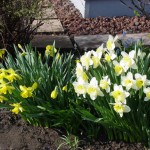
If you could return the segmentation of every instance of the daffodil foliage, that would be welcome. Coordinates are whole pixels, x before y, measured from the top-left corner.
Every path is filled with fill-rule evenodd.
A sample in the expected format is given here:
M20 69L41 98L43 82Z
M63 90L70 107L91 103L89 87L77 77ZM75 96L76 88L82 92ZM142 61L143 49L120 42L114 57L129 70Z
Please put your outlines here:
M70 131L73 126L67 126L71 120L75 120L74 114L69 107L72 93L69 97L69 88L71 85L73 74L73 63L75 66L75 62L72 61L73 55L69 53L67 54L59 54L59 52L54 46L50 45L47 46L44 54L37 51L32 48L30 44L24 47L19 44L15 48L15 57L8 53L3 59L4 60L1 64L0 73L0 107L5 107L10 109L14 115L19 114L24 119L30 123L35 125L52 126L50 125L57 126L62 126Z
M134 48L128 52L125 48L121 49L118 42L118 36L114 37L109 35L108 41L104 44L103 44L95 50L88 51L83 55L81 56L80 61L77 61L75 75L76 73L76 79L73 83L74 89L78 97L88 103L89 107L88 109L83 107L79 108L78 111L82 116L83 119L91 121L102 125L107 130L108 136L112 139L117 139L129 141L138 141L147 143L150 142L150 119L149 121L150 113L150 54L144 53L137 43ZM119 54L117 54L116 49L117 45L120 50Z

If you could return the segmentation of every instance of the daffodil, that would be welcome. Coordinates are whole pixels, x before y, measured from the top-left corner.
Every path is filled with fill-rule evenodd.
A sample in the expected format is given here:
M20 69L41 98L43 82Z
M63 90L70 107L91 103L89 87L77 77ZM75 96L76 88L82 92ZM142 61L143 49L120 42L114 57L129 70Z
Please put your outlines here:
M127 76L122 76L121 79L122 80L121 83L125 88L126 86L126 90L129 91L133 86L135 82L133 78L133 75L130 71L129 73L128 71Z
M111 86L110 79L107 77L109 76L104 76L106 77L102 77L104 78L100 80L100 85L99 85L104 91L105 89L108 94L110 91L110 84Z
M93 64L93 68L97 68L100 64L100 60L102 55L102 53L98 53L94 51L92 51L92 56L93 54L92 58Z
M89 66L93 65L93 62L91 58L91 51L87 52L80 58L80 61L83 67L87 68L85 69L88 70L89 68Z
M8 94L6 93L12 94L12 90L16 89L15 88L11 86L7 83L6 84L3 80L3 83L0 83L0 94Z
M108 42L107 40L106 46L109 51L113 51L115 48L115 42L117 41L118 37L119 36L112 37L114 36L109 35Z
M9 100L7 98L2 95L0 95L0 102L3 103L3 101Z
M78 81L76 82L77 81L73 82L74 89L78 96L81 95L83 95L84 99L86 97L87 87L88 83L83 80L82 78L78 78Z
M21 77L17 74L16 73L12 68L9 69L5 71L7 73L5 77L8 81L13 82L14 80L21 79Z
M77 78L81 78L85 81L89 80L88 79L88 77L83 68L81 64L79 63L77 63L76 68L76 74Z
M130 95L129 92L124 91L122 85L120 85L114 84L114 91L113 91L109 94L114 98L116 103L120 103L120 102L124 104L126 104L126 98Z
M150 87L146 88L144 88L144 93L146 94L146 98L145 96L144 101L149 101L150 99Z
M113 107L116 112L119 113L120 117L123 117L123 113L127 113L131 111L130 107L124 104L120 103L115 103L113 104L114 106Z
M0 49L0 58L3 58L4 53L5 55L6 50L2 49Z
M116 61L113 61L114 67L115 72L117 76L121 75L123 72L124 71L122 66L120 65L121 64Z
M110 61L115 59L117 57L115 53L111 53L107 52L105 55L104 60L105 58L106 62L110 62Z
M104 44L103 44L96 49L96 54L97 52L99 56L100 54L102 57L102 55L106 50L106 48L104 48Z
M16 103L12 104L9 104L14 107L12 110L12 111L14 114L18 114L19 112L23 112L23 108L20 103Z
M57 53L56 58L56 59L60 59L60 53Z
M135 76L135 83L133 87L134 89L138 90L142 88L143 87L147 87L145 86L150 85L150 81L148 80L146 75L142 75L138 73L136 73Z
M2 68L0 70L0 79L4 79L6 76L6 70Z
M57 89L57 87L55 87L55 88L51 93L51 97L52 99L56 99L58 94Z
M93 77L87 87L87 93L89 94L91 99L94 100L98 97L96 96L104 96L104 95L100 89L98 85L98 82L95 77Z
M66 92L67 92L67 85L66 85L61 89Z
M131 53L130 51L128 55L127 53L123 51L122 53L121 51L121 54L123 57L120 62L120 64L123 68L125 72L130 68L135 69L137 69L137 66L134 60L135 54L136 54L135 50L132 50Z
M57 50L54 46L50 45L47 45L46 48L45 54L48 56L49 55L53 57L54 55L57 51Z
M23 91L19 94L24 98L28 98L33 96L33 91L37 88L38 84L36 82L31 86L33 87L28 87L20 85L21 86L19 86L21 91Z

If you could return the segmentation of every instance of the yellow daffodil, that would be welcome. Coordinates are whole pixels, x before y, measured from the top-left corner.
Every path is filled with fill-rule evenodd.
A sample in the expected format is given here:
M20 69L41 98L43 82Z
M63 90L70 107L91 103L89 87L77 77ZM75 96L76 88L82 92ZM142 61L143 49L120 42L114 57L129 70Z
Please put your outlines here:
M55 88L51 93L51 97L52 99L56 99L58 94L57 89L57 87L55 87Z
M12 94L12 90L16 89L15 88L11 86L7 83L3 82L4 83L0 83L0 94L8 94L6 93Z
M98 82L95 77L93 77L87 87L87 93L89 94L91 99L94 100L98 97L96 96L104 96L98 85Z
M57 53L56 58L56 59L60 59L60 53Z
M0 95L0 102L3 103L3 101L9 100L7 98L2 95Z
M144 101L149 101L150 99L150 87L146 88L144 88L144 93L146 94L146 98L145 96Z
M91 51L88 51L90 52L86 52L80 59L80 63L81 61L82 66L86 68L87 71L92 64L93 66L93 62L91 58Z
M66 92L67 92L67 85L66 85L61 89Z
M113 107L116 112L119 113L120 117L123 117L123 113L127 113L131 111L130 107L124 104L120 103L115 103L113 104L114 106Z
M4 53L5 55L6 50L2 49L0 49L0 58L3 58Z
M0 70L0 79L2 79L6 77L6 70L2 68Z
M119 86L116 84L114 84L114 91L113 91L109 94L114 98L116 103L120 102L124 104L126 104L126 98L130 95L129 92L124 91L121 84L120 86L119 84Z
M83 95L84 98L86 95L87 82L85 82L82 78L78 78L78 81L77 82L73 82L74 89L78 96L81 95Z
M19 94L24 98L26 98L34 96L33 95L33 91L37 88L38 84L36 82L31 86L33 87L28 87L20 85L21 86L19 86L21 91L23 91Z
M52 58L54 55L57 51L57 49L52 45L48 45L47 44L45 53L48 57L49 54Z
M110 79L107 77L109 76L104 76L106 77L102 77L104 78L100 80L100 85L99 85L104 91L105 89L108 94L110 91L110 84L111 86Z
M10 69L6 70L6 74L7 73L5 77L8 81L13 82L14 80L21 79L21 77L17 74L16 73L11 67Z
M18 114L19 112L23 112L23 108L20 103L16 103L12 104L9 104L14 107L12 110L12 111L14 114Z
M127 91L131 89L133 86L135 81L133 79L133 75L130 71L129 73L128 71L127 76L122 76L121 79L122 80L121 83L125 88L126 86L126 89Z

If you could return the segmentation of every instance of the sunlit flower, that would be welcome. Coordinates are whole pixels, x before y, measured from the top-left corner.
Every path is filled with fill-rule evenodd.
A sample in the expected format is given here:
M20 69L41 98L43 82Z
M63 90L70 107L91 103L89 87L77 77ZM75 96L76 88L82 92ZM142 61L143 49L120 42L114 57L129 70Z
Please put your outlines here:
M110 80L107 75L106 77L105 75L105 78L104 76L102 80L100 80L100 85L99 85L104 91L105 89L108 94L110 91L110 84L111 86Z
M124 104L120 103L115 103L113 104L114 106L113 107L116 112L119 113L120 117L123 117L123 113L127 113L131 111L130 107Z
M102 55L101 53L98 53L94 51L91 53L93 54L92 58L93 64L93 68L97 68L100 64L100 60Z
M58 94L57 89L57 87L55 87L55 88L51 93L51 97L52 99L56 99Z
M106 48L104 48L104 44L103 44L96 49L96 54L97 52L99 56L100 54L102 57L102 55L106 50Z
M39 85L35 82L32 86L33 87L28 87L20 85L21 86L19 86L21 91L23 91L19 94L24 98L32 97L33 96L33 92L38 86Z
M0 71L0 79L2 79L6 77L6 70L3 68L1 68Z
M135 76L135 83L133 87L134 89L139 90L141 88L147 86L145 85L150 85L150 81L148 79L147 81L147 76L146 75L142 75L138 73L136 73Z
M67 92L67 85L66 85L61 89L66 92Z
M14 114L18 114L19 112L23 112L23 108L20 103L16 103L12 104L9 104L14 107L12 110L12 111Z
M144 101L149 101L150 99L150 87L146 88L144 88L144 93L146 94L146 98L145 96Z
M120 103L126 104L126 98L130 95L129 92L124 91L121 84L120 86L119 84L119 86L116 84L114 84L114 91L109 94L114 98L116 103L120 102L119 103L122 102Z
M81 64L79 63L77 63L76 68L76 74L77 78L81 78L85 81L89 80L88 79L88 77L86 73L85 73L83 68Z
M129 88L132 88L134 84L135 81L133 79L133 75L130 71L129 73L128 71L127 76L122 76L121 79L122 80L121 84L125 87L126 87L126 89L127 91L131 89Z
M12 90L14 90L14 87L10 86L7 82L6 84L4 81L1 83L0 84L0 94L8 94L6 93L12 94Z
M49 55L53 57L54 55L57 51L57 49L52 45L47 45L46 48L45 54L48 56Z
M113 62L114 66L114 69L117 76L118 76L123 73L123 67L120 65L121 64L116 61Z
M131 53L130 51L128 55L127 53L123 51L122 53L121 51L121 54L123 57L120 62L120 64L123 68L125 72L130 68L135 69L137 69L137 67L134 60L135 54L136 53L135 50L132 50Z
M86 96L87 89L86 91L87 87L87 82L85 82L82 78L78 78L78 81L77 82L73 82L73 84L75 91L79 97L79 95L83 95L84 99Z
M3 101L9 100L7 98L2 95L0 95L0 102L3 103Z
M100 89L98 85L98 82L95 77L93 77L87 87L87 92L90 96L91 99L94 100L98 97L96 96L104 96Z
M115 48L115 42L117 41L118 37L119 36L112 37L114 36L109 35L108 42L107 40L106 46L109 51L113 51Z
M16 73L12 68L9 69L5 71L7 73L5 77L8 81L13 82L14 80L21 79L21 77L17 74Z
M117 57L115 53L107 53L106 52L105 57L104 59L108 62L110 62L110 61L115 59Z
M88 70L89 68L89 66L93 65L93 62L91 58L91 51L87 52L80 58L80 61L83 67L87 68L85 69Z

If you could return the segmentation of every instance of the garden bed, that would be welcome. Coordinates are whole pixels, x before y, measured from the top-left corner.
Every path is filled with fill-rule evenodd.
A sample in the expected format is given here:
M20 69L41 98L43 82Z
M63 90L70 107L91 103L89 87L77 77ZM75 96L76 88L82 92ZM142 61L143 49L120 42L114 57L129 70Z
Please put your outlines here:
M136 17L138 16L132 17L123 16L121 17L115 17L111 18L109 17L105 17L87 18L83 18L81 14L80 13L69 0L62 0L64 1L58 0L50 0L52 3L54 7L58 17L60 20L67 35L87 35L106 34L122 34L123 32L124 31L128 33L141 33L150 32L150 21L148 20L144 17Z

